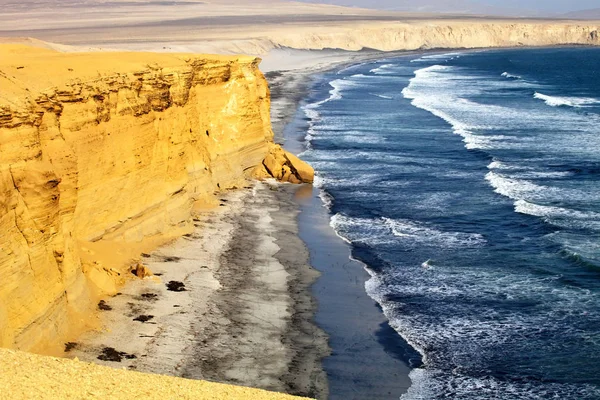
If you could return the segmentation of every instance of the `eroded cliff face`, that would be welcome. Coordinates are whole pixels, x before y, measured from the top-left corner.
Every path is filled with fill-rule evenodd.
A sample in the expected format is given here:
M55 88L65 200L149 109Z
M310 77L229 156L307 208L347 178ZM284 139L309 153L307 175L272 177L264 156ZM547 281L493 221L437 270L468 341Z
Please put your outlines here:
M466 19L408 20L404 22L367 22L350 25L340 25L315 31L308 28L299 27L295 32L282 32L270 39L275 45L301 49L315 49L336 48L348 50L358 50L366 48L388 51L445 48L474 48L565 45L575 44L584 45L600 45L600 25L593 21L508 20L478 19Z
M66 54L14 45L4 45L0 50L0 346L46 352L76 330L89 324L88 312L100 295L114 293L126 274L126 264L146 246L152 246L188 231L193 207L217 191L242 185L248 172L261 163L271 145L268 88L254 58L130 53L106 53Z
M575 21L481 18L434 18L423 15L422 17L398 16L398 21L380 20L376 17L344 21L328 15L327 23L323 22L318 26L310 22L302 22L254 25L242 25L239 30L216 33L209 28L194 33L194 41L193 48L198 51L225 53L238 53L266 55L273 49L284 48L307 50L338 49L353 51L372 49L384 51L397 51L427 49L460 49L531 46L578 45L600 45L600 21ZM96 39L84 37L76 41L65 38L71 44L79 45L102 43ZM44 39L58 41L63 40L63 35L43 37ZM131 45L127 38L122 38L118 45L124 47ZM146 48L150 49L163 43L156 39L156 44L149 44ZM151 36L155 33L143 31L143 34Z

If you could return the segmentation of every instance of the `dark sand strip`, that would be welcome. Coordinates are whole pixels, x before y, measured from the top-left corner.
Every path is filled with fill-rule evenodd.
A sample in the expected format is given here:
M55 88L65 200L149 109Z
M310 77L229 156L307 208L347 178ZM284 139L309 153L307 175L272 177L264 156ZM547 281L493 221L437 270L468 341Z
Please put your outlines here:
M350 246L337 236L329 224L330 215L318 195L318 189L314 189L310 197L301 201L301 213L299 219L300 236L309 248L311 265L321 272L321 276L313 286L312 291L319 305L315 318L317 323L329 336L329 344L333 353L323 361L323 366L328 376L330 395L329 399L396 399L406 392L411 383L408 375L411 369L406 360L416 357L414 350L391 328L376 302L366 294L364 284L370 278L361 263L350 259Z

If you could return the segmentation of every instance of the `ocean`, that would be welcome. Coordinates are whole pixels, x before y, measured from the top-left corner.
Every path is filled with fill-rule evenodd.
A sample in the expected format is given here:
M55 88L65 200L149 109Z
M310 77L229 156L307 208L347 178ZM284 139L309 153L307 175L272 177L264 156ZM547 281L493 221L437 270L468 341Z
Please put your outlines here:
M323 203L330 211L332 228L352 246L352 257L364 263L370 277L364 289L380 304L392 328L422 355L411 372L412 387L401 399L600 399L600 48L562 48L497 50L406 56L365 63L324 74L317 79L301 109L301 121L295 124L296 134L304 136L305 150L302 157L314 166Z

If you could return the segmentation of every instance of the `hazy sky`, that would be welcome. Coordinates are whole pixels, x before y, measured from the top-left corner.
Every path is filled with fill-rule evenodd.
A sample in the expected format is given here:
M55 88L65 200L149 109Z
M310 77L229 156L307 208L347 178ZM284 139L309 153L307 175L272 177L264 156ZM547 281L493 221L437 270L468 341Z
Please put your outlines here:
M305 2L320 3L325 3L348 6L355 6L369 8L394 9L405 11L426 11L433 12L437 11L446 12L503 13L519 14L520 12L538 16L558 14L588 9L600 8L600 0L300 0Z

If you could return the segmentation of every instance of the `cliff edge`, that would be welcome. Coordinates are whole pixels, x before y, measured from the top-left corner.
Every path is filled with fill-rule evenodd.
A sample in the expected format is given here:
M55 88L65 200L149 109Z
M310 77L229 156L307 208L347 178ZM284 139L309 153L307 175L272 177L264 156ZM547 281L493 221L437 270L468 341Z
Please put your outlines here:
M175 54L125 53L87 53L67 54L19 45L0 45L0 54L0 271L0 347L58 354L62 341L95 324L89 313L101 295L114 294L129 274L127 268L140 253L191 230L191 215L196 205L210 203L214 192L241 186L272 149L268 86L258 67L259 59L251 57Z

